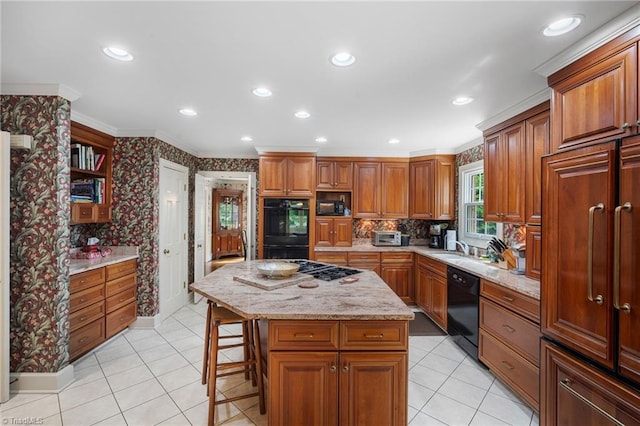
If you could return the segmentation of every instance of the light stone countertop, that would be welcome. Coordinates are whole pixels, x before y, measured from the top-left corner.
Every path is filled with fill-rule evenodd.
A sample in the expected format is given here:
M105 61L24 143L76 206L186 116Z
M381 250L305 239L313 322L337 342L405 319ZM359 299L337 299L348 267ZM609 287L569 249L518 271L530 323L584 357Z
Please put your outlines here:
M111 254L107 255L108 256L92 259L70 259L69 270L69 274L71 275L95 269L105 266L130 260L139 258L138 247L134 246L106 246L103 248L108 248L112 250Z
M256 273L255 265L265 261L261 259L225 265L189 286L193 291L247 318L254 319L346 320L410 320L414 318L414 313L382 280L375 272L367 271L351 276L359 278L357 282L342 285L338 280L331 281L313 280L319 284L317 288L303 288L293 285L273 290L265 290L234 280L234 276Z
M404 252L408 251L435 259L448 265L454 266L495 283L538 300L540 300L540 281L528 278L523 275L517 275L503 269L498 268L496 264L491 264L470 256L463 256L440 249L434 249L427 246L425 241L419 245L400 246L388 247L377 247L372 245L370 240L360 239L354 239L352 247L316 247L314 252L339 252L360 251L383 252Z

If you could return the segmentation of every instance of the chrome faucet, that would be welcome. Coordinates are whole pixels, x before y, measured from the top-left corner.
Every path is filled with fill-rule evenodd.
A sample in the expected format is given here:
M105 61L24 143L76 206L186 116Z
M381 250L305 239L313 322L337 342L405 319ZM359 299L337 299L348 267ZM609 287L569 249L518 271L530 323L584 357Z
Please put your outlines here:
M468 256L469 254L469 247L467 243L461 240L457 240L459 241L456 241L456 247L459 246L462 250L465 256Z

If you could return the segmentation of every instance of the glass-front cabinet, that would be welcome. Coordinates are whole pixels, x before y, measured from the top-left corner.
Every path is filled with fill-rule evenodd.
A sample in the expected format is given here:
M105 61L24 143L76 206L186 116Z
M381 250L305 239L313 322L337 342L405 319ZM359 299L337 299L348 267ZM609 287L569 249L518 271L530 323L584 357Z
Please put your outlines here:
M213 246L214 250L213 254L214 260L224 256L239 256L243 255L242 240L242 208L243 190L221 189L213 189L213 198L214 202L213 207Z

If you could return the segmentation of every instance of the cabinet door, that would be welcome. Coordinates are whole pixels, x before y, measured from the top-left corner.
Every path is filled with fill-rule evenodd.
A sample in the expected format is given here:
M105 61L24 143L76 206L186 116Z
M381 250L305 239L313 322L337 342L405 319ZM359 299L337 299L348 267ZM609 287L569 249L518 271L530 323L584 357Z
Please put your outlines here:
M503 222L524 223L525 219L524 203L525 199L525 148L524 144L525 134L525 128L524 123L520 123L502 131L501 136L502 149L504 150L503 161L498 172L502 174L503 187L502 204L500 214Z
M352 244L352 236L353 232L352 227L352 218L333 218L333 234L334 238L333 243L334 246L339 246L350 247Z
M529 225L540 225L542 208L541 207L541 159L543 155L550 152L550 112L546 111L525 121L526 132L525 147L526 151L525 170L526 177L525 194L525 223Z
M541 329L543 333L567 345L576 351L596 361L609 368L613 368L613 337L612 273L611 262L613 218L612 212L615 198L615 142L579 149L543 158L543 221L544 235L542 252L547 254L542 260L541 299ZM591 248L593 255L590 263L587 258ZM589 221L590 214L593 218L593 224L590 230ZM591 282L592 294L588 295ZM589 236L593 237L589 248ZM597 208L601 202L602 209Z
M431 310L431 318L442 328L446 331L447 325L447 285L446 278L437 274L431 273L429 283L430 288Z
M434 210L435 170L435 160L428 160L410 164L410 179L409 183L410 191L410 206L409 217L413 219L436 219L434 216Z
M542 425L607 425L620 424L631 425L640 424L640 394L613 380L599 371L571 356L545 340L541 340L541 377L540 420Z
M360 218L377 218L381 217L380 207L381 187L380 163L376 162L356 162L354 165L354 192L353 209L352 216Z
M368 352L352 353L340 354L340 425L381 425L398 426L407 424L407 353L394 353Z
M305 425L338 425L338 352L277 352L271 351L269 355L268 370L268 407L269 425L288 425L292 426Z
M346 190L348 191L352 190L353 184L353 162L349 161L336 161L334 164L334 189Z
M409 174L409 167L408 163L382 163L381 168L382 183L381 200L381 216L385 218L407 218L409 205L408 198Z
M413 302L412 265L400 264L381 264L381 277L394 292L405 302Z
M315 177L316 170L314 157L291 157L287 159L286 176L286 195L294 197L313 197L315 194L315 190L316 186Z
M259 161L259 185L260 195L272 197L277 196L286 196L286 187L285 183L286 177L286 167L287 165L285 157L261 157Z
M600 139L616 137L629 132L631 127L635 126L638 119L637 113L638 73L637 44L634 44L604 60L596 62L591 66L572 75L564 80L552 85L553 91L553 121L552 152L573 147L580 144Z
M316 168L317 172L316 174L317 184L316 188L319 190L334 189L335 179L335 161L322 161L320 160L316 162Z
M455 161L455 156L444 157L440 157L435 160L434 205L434 219L441 220L455 220L455 172L456 168Z
M619 218L620 229L619 246L620 260L619 267L620 299L618 304L622 307L618 312L619 324L619 366L621 374L635 381L640 383L640 267L638 260L640 256L640 193L638 186L640 179L640 136L623 141L620 155L619 196L619 205L626 205L631 206L620 209ZM629 309L624 306L628 303Z
M500 215L502 203L502 195L504 186L503 175L501 172L501 166L502 162L500 146L500 133L496 133L485 138L484 143L484 215L485 221L492 222L502 222L502 218Z
M417 269L415 285L415 302L425 313L430 314L431 310L431 305L430 303L431 299L429 291L430 285L429 287L430 272L426 268L422 267L418 267Z
M525 265L525 273L527 277L534 279L540 279L542 264L542 234L540 226L527 226L526 233L526 248L527 246Z
M315 223L316 227L315 232L315 246L319 247L326 246L333 246L333 240L332 238L333 234L333 220L330 218L316 218Z

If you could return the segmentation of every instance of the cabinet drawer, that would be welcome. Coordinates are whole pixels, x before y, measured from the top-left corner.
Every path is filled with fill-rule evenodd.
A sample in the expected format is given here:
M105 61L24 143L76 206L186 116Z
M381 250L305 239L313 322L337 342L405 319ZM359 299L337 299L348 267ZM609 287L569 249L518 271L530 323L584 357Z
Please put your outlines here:
M343 265L347 264L347 252L315 252L315 260L321 262Z
M131 260L122 262L106 266L106 280L109 281L122 276L130 274L135 274L137 267L137 262L136 258Z
M340 348L348 350L406 350L408 346L408 321L342 321L340 333Z
M447 273L447 264L441 262L426 256L418 256L418 262L419 266L423 266L444 277L446 277Z
M124 276L114 280L108 281L106 284L106 297L110 297L120 292L136 287L136 277L135 273L130 275Z
M71 203L71 223L89 223L94 222L94 211L92 203Z
M105 298L105 287L102 283L97 285L83 290L72 292L69 299L69 309L71 313L95 303L101 301Z
M136 320L137 307L137 303L131 303L121 308L120 308L106 316L106 338L109 338L125 328Z
M337 350L338 346L339 334L338 321L282 321L274 320L269 322L269 350Z
M109 313L126 305L130 303L137 303L137 292L135 287L131 287L127 289L106 299L106 312Z
M530 297L514 291L489 281L481 279L481 295L530 319L539 325L540 321L540 301Z
M70 284L69 288L71 293L91 287L97 284L104 283L105 281L105 268L103 267L102 267L76 274L70 276Z
M103 317L105 313L105 307L104 300L101 301L92 305L86 307L70 314L69 317L69 325L70 331L73 331L88 324L93 321Z
M77 330L70 333L69 345L70 359L73 360L101 343L105 341L104 326L104 319L101 318Z
M537 411L539 406L539 368L535 366L483 330L480 330L479 339L479 359L490 368L494 374L500 378L513 389Z
M406 262L410 263L413 262L413 253L409 252L383 252L381 258L381 263L402 263Z
M348 262L380 262L380 253L376 252L348 252Z
M480 327L489 332L509 346L533 364L539 366L539 326L504 308L481 297L480 300Z
M111 206L104 204L95 204L94 207L94 218L96 222L102 223L111 221Z

